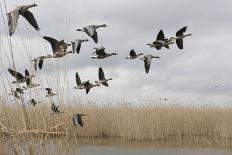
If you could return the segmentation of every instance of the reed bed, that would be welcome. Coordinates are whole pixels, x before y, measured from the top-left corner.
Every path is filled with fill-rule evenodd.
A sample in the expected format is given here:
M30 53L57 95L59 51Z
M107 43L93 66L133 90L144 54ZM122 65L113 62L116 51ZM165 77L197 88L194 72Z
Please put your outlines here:
M64 138L68 141L73 138L76 141L82 137L93 139L98 138L118 138L122 140L149 141L171 141L173 142L188 141L199 144L204 144L214 146L219 144L227 147L231 147L232 123L232 109L229 107L207 106L191 106L174 104L168 105L151 104L142 106L134 106L126 104L122 104L118 106L109 106L85 104L81 104L77 103L73 104L63 104L60 108L66 113L60 114L50 115L51 111L49 103L42 103L34 107L25 105L25 109L20 105L2 105L0 109L0 117L1 141L12 139L7 142L16 145L20 141L24 140L32 144L32 141L37 138L42 145L48 138L55 137ZM75 127L72 123L71 115L78 113L84 113L88 116L83 117L84 127Z

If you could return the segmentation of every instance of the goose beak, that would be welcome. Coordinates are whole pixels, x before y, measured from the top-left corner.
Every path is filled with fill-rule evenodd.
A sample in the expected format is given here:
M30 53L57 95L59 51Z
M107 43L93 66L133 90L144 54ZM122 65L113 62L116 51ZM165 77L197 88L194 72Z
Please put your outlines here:
M152 45L149 43L145 45L150 45L148 46Z

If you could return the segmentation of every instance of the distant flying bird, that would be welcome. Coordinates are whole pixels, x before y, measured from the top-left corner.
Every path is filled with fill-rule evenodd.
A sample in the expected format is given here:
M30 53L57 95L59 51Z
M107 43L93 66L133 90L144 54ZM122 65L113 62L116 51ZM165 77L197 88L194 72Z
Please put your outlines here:
M117 53L107 53L105 52L105 48L103 47L99 47L101 48L94 48L95 50L92 54L91 58L98 59L103 59L109 57L113 55L117 55Z
M75 31L80 31L84 32L93 39L95 43L98 43L98 35L96 29L100 28L101 27L107 27L107 25L105 24L101 24L103 25L90 25L86 26L82 29L78 29Z
M150 44L150 43L146 45L149 45L150 47L154 47L158 50L159 50L163 47L167 47L165 48L169 49L169 44L171 44L175 43L173 39L174 38L170 39L165 38L163 31L164 30L160 30L155 41L154 42Z
M52 88L46 88L44 89L48 91L47 92L46 97L53 97L51 96L59 95L52 92Z
M38 26L38 25L33 15L28 9L32 7L36 7L37 6L34 2L34 4L28 5L17 6L16 8L11 11L12 12L7 13L8 19L8 25L10 37L15 31L17 26L19 15L21 15L38 31L41 29Z
M74 115L73 116L72 118L74 126L78 126L83 127L82 115L83 116L87 116L84 114L78 114L78 113Z
M139 57L141 55L143 55L143 53L135 54L137 53L133 50L135 49L131 49L129 56L126 57L126 59L135 59Z
M40 102L38 102L34 99L30 99L27 103L34 106L39 103Z
M151 63L151 59L155 58L159 59L160 57L159 56L147 55L145 56L144 56L141 58L140 59L144 61L144 65L146 73L148 73L150 68Z
M175 38L176 42L177 45L179 49L183 49L183 38L188 37L186 36L190 36L193 34L183 34L186 32L187 28L187 26L184 27L180 29L180 30L176 32L176 37L172 37Z
M43 36L44 39L48 41L51 45L53 51L53 55L50 55L50 54L44 57L47 58L59 58L64 56L69 53L73 53L72 51L66 52L67 47L71 45L71 44L63 42L65 41L63 40L59 41L53 38L47 36Z
M59 107L54 104L56 103L52 102L51 107L52 113L50 113L50 115L62 113L66 113L64 111L60 111Z
M108 87L108 81L110 80L114 80L112 78L106 79L104 73L103 69L101 68L103 67L100 67L98 73L99 79L99 83L103 85ZM98 83L98 81L97 81L94 83Z
M37 64L40 70L41 68L42 70L44 59L47 57L43 56L38 56L40 57L35 58L32 60L34 63L34 68L36 72L37 70Z
M83 42L87 42L89 40L87 39L82 39L84 40L80 39L76 39L78 40L75 40L71 42L72 46L72 50L74 54L75 52L79 54L80 52L81 45Z
M99 86L101 85L97 82L95 82L95 84L90 83L90 80L82 82L81 81L80 77L79 76L78 72L76 72L76 77L75 75L76 81L76 85L78 85L73 88L76 89L85 89L86 90L86 94L88 94L91 88L96 87L94 86Z

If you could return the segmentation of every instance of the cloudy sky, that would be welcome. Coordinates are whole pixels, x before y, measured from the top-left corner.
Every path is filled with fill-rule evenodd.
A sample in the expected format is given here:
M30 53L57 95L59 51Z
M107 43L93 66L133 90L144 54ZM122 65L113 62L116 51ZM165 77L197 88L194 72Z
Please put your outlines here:
M30 9L33 13L41 29L40 34L50 36L59 40L64 39L68 41L87 38L91 41L83 44L80 54L71 54L63 58L45 60L43 71L34 72L30 60L38 56L48 54L52 52L51 46L44 40L37 33L28 23L24 18L20 17L16 31L12 38L12 49L15 63L18 71L23 72L26 67L38 77L34 81L41 84L42 88L51 87L60 94L64 94L72 99L76 98L80 100L93 100L97 102L111 102L120 101L141 102L153 100L159 100L159 98L167 98L171 101L222 102L229 102L231 98L232 88L232 84L231 80L232 74L231 59L232 55L231 46L232 23L231 19L232 11L232 0L226 0L217 1L205 0L200 1L186 0L157 0L153 1L147 0L100 0L96 1L90 0L33 0L7 0L6 3L7 12L15 7L15 5L29 4L35 2L38 6ZM179 50L174 43L169 50L163 48L159 51L152 49L146 45L154 40L159 30L163 29L166 37L170 37L174 35L177 30L184 26L188 26L187 32L194 34L184 40L184 50ZM84 91L72 89L75 85L75 72L78 72L81 78L85 80L89 79L93 81L97 80L98 67L103 67L106 77L111 77L115 80L109 82L110 88L103 87L93 88L87 96ZM0 28L1 36L1 74L3 78L3 83L9 83L5 76L10 80L14 79L7 73L7 69L11 64L11 59L10 48L7 37L2 16ZM124 58L129 54L130 49L147 54L160 55L160 60L153 60L149 74L145 73L143 62L139 59L130 61ZM91 24L106 24L110 26L98 29L99 43L95 44L85 33L75 31L76 29ZM90 58L93 48L103 46L110 52L116 52L120 55L101 60L94 60ZM0 0L5 22L6 22L4 0ZM38 91L45 93L43 89Z

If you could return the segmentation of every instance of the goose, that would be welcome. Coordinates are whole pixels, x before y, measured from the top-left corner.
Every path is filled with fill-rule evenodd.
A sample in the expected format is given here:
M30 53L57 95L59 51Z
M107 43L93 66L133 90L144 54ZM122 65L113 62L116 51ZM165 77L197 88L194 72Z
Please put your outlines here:
M36 72L37 70L37 64L40 70L41 68L42 70L44 60L46 57L45 56L42 56L35 58L32 60L34 63L34 68Z
M177 46L179 49L183 49L183 38L193 35L191 34L184 34L186 31L187 30L187 26L184 26L184 27L177 31L176 33L176 37L172 37L175 38Z
M106 79L104 75L104 71L103 71L102 67L100 67L98 73L99 78L99 83L103 85L108 87L108 85L107 81L112 80L114 80L112 78ZM98 81L94 82L97 83Z
M21 74L21 73L14 70L10 68L8 68L8 72L14 77L16 78L16 81L11 82L14 84L17 83L23 83L27 81L25 80L31 77L35 77L36 76L32 75L30 77L26 75L25 76ZM27 69L25 71L25 75L27 71L28 74L29 73Z
M68 53L72 53L72 51L66 52L67 47L71 45L71 44L63 42L65 41L63 40L59 41L51 37L45 36L43 36L43 39L47 40L51 45L52 46L53 54L54 55L48 55L44 58L57 58L65 56Z
M35 19L34 15L28 10L29 8L39 6L34 3L30 5L15 6L17 7L8 13L7 12L8 22L9 33L11 37L14 33L16 29L18 21L19 15L21 15L38 31L41 29L38 26L37 21Z
M80 114L76 113L78 114L74 114L72 118L74 126L78 126L83 127L83 125L82 116L86 116L86 114Z
M86 94L88 94L91 88L98 86L99 86L101 85L97 82L95 82L95 84L90 83L90 80L83 82L83 86L86 90Z
M101 27L106 27L109 25L104 24L100 25L90 25L86 26L82 29L80 29L80 28L75 31L80 31L84 32L93 39L95 43L98 43L98 35L96 29L100 28Z
M66 113L64 111L60 111L59 107L55 105L55 103L53 101L51 105L52 113L50 113L50 115L62 113Z
M37 86L40 86L40 84L36 84L32 83L32 78L29 73L28 70L25 70L25 76L30 78L26 78L26 82L27 88L33 88Z
M30 99L27 103L34 106L39 103L40 102L38 102L34 99Z
M46 88L44 89L48 91L47 92L46 97L53 97L51 96L59 95L52 92L52 88Z
M99 47L101 48L94 48L95 50L92 54L91 58L96 59L103 59L107 57L109 57L113 55L119 55L116 53L107 53L105 52L105 48L103 47Z
M163 47L167 47L165 48L169 49L169 44L171 44L176 43L172 40L174 39L169 39L165 38L163 31L164 30L160 30L155 41L154 42L150 44L150 43L146 45L149 45L150 47L154 47L158 50L159 50Z
M135 59L139 57L141 55L143 55L143 53L135 54L137 53L133 50L135 49L131 49L129 56L126 57L126 59Z
M24 94L23 90L26 90L23 88L16 88L16 90L15 90L17 93Z
M100 84L99 83L95 81L95 84L90 83L90 80L83 82L81 82L81 80L79 76L78 72L76 72L76 84L78 85L73 88L76 89L86 89L86 94L88 94L91 88L95 87L96 86L100 86Z
M144 56L141 58L139 59L144 61L144 65L146 73L148 73L150 68L151 63L151 59L155 58L159 59L160 57L159 56L148 55Z
M79 55L80 51L81 45L83 42L87 42L89 40L87 39L82 39L84 40L78 39L76 40L75 40L71 42L72 46L72 50L74 54L75 52L76 51Z

